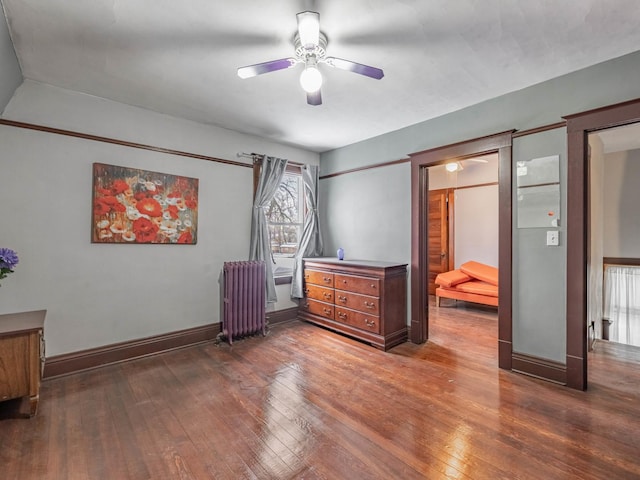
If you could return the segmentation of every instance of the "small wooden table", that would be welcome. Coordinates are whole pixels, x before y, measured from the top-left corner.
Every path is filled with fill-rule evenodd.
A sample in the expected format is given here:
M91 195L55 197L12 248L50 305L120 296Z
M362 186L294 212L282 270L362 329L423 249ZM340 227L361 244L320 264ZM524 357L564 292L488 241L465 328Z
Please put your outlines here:
M29 399L28 415L32 416L36 414L39 400L39 391L44 361L44 350L43 329L46 310L34 311L10 314L0 314L0 401L24 397Z

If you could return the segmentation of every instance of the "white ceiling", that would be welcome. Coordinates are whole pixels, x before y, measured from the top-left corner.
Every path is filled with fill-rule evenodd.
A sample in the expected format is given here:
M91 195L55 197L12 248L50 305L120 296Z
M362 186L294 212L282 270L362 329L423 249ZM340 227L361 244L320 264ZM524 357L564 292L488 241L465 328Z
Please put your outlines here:
M25 78L267 138L321 152L385 133L640 49L640 2L636 0L332 0L321 1L209 0L2 0L16 52ZM308 106L298 81L301 66L244 80L236 76L236 68L293 55L292 39L296 29L296 12L311 10L320 12L321 30L328 36L327 54L382 68L386 75L381 81L320 65L325 79L322 106Z

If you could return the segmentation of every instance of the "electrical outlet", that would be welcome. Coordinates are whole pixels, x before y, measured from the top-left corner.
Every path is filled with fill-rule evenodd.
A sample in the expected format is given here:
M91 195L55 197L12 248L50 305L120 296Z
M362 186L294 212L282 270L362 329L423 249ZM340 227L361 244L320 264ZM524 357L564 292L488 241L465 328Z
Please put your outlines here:
M547 231L546 245L549 246L558 246L559 244L559 231Z

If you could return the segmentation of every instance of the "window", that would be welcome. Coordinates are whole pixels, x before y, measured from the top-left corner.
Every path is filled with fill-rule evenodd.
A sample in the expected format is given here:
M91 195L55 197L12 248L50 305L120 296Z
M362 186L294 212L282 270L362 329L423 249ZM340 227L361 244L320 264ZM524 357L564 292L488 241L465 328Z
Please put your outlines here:
M297 250L302 232L304 216L304 202L302 178L300 174L288 171L285 175L266 213L271 243L271 252L275 256L293 257Z

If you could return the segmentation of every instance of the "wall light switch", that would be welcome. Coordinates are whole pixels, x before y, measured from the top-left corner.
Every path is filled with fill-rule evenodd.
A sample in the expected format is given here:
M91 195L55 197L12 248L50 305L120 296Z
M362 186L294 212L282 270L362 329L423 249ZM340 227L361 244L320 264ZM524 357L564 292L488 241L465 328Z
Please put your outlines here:
M547 231L547 235L546 244L548 246L558 246L559 244L559 231Z

